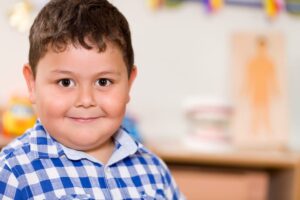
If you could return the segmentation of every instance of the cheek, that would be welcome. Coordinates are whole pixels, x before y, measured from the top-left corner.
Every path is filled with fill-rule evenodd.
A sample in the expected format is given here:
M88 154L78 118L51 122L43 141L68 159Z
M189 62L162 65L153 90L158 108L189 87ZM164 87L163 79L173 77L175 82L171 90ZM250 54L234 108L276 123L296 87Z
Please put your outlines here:
M123 116L125 112L128 97L129 96L124 93L115 93L114 95L106 96L103 100L103 97L101 101L102 103L102 109L103 109L109 114L112 116L117 117Z
M48 94L39 94L37 103L38 110L38 114L42 114L46 116L46 117L51 116L58 116L65 112L68 109L69 105L68 99L60 96L54 95L50 93Z

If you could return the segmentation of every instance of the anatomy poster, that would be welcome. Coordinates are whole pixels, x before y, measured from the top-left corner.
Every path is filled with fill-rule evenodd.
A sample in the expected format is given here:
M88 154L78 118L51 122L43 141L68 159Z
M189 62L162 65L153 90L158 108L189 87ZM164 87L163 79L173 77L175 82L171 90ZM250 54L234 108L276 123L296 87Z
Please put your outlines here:
M284 39L280 33L235 33L232 38L232 55L231 59L232 63L232 88L234 105L235 109L232 126L232 131L235 144L240 147L253 148L281 149L287 145L288 135L288 130L286 90L286 75Z

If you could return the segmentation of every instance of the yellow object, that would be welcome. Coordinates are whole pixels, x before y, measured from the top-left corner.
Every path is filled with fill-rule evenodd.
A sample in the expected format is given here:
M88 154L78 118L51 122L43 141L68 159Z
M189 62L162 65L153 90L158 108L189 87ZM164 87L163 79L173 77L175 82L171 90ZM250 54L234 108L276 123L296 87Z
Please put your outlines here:
M219 10L223 5L223 0L211 0L211 5L213 10Z
M264 0L265 2L265 11L269 17L274 17L277 13L276 4L275 0Z
M164 2L164 0L148 0L147 3L150 8L154 10L158 9L158 8L162 7L162 6Z
M35 116L33 108L29 100L29 99L22 97L12 97L9 102L7 107L3 114L2 120L4 133L7 135L12 136L18 136L22 134L29 128L33 126L36 120L36 116Z

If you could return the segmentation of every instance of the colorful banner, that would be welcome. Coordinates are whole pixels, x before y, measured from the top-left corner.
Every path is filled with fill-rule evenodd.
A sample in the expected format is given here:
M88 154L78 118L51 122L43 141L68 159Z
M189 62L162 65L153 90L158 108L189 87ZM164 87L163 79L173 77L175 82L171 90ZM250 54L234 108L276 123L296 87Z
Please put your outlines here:
M184 2L193 2L201 4L203 4L207 12L211 13L221 9L225 3L225 5L231 5L244 6L256 8L263 8L265 12L268 17L273 18L277 16L281 11L285 10L290 13L295 14L299 14L300 16L300 0L147 0L147 3L150 8L155 10L164 7L175 7L182 4Z

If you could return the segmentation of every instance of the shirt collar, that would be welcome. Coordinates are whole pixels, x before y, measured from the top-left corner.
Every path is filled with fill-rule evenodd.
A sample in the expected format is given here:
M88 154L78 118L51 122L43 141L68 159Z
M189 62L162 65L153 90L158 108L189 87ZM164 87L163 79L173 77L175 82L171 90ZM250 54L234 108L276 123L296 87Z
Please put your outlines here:
M63 145L59 143L53 138L47 132L39 120L38 120L31 132L30 145L31 152L36 154L37 157L42 158L56 158L65 155L68 159L73 160L77 160L86 159L102 164L97 160L93 157L83 152L68 148ZM123 129L121 127L114 136L115 145L115 149L112 155L107 164L107 165L111 165L129 156L134 154L138 151L141 146Z
M121 128L114 137L116 146L116 148L114 152L108 162L107 165L111 165L129 156L134 154L138 151L139 147L138 143L123 129Z
M138 149L138 145L128 134L125 130L121 129L120 128L116 134L115 133L114 139L115 145L115 149L107 164L107 166L111 165L135 153ZM87 159L100 164L103 165L103 163L102 163L93 157L89 155L84 152L75 150L64 146L60 144L67 158L71 160L76 160Z

